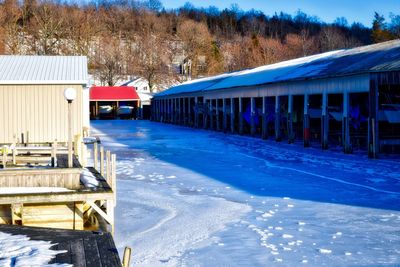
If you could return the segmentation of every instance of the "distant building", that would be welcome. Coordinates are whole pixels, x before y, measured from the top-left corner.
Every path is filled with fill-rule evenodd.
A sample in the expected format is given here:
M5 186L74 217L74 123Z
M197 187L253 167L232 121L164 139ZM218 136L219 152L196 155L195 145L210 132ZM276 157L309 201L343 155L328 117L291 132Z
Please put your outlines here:
M135 88L131 86L92 86L90 89L90 115L91 119L112 119L116 118L127 119L135 119L139 117L139 109L141 106L141 101L137 93Z
M135 87L141 101L140 109L139 112L140 112L139 117L145 119L149 119L150 117L150 110L151 100L154 94L154 93L150 91L149 83L148 82L145 78L141 77L137 77L125 83L124 82L123 86L131 86ZM156 87L154 91L158 91Z
M272 138L277 141L286 140L290 143L301 141L307 146L319 146L323 149L342 147L344 153L351 153L355 150L368 151L369 156L375 158L381 152L400 153L400 40L349 49L333 51L259 67L190 81L172 87L155 95L152 102L152 120L181 124L203 128L262 137L263 139Z
M88 80L87 58L82 56L0 56L0 128L0 144L7 144L17 142L43 143L56 141L61 142L67 142L68 138L67 111L67 102L64 98L63 91L69 87L76 88L77 96L72 104L73 120L73 135L83 135L84 128L89 128L89 91L86 87Z

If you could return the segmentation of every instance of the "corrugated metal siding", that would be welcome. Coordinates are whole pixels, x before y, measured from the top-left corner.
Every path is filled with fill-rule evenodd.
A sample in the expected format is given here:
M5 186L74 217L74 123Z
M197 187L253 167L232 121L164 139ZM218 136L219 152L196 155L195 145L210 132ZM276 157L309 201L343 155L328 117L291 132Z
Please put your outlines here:
M63 95L64 89L71 86L77 90L77 99L72 103L73 119L73 134L82 134L83 120L83 97L82 86L76 85L2 85L0 88L0 105L1 109L0 116L0 143L12 143L14 140L14 135L21 140L21 133L29 132L29 142L52 142L56 140L59 142L65 142L68 140L67 111L67 103Z
M87 59L85 56L13 56L0 56L0 84L86 84L88 80Z

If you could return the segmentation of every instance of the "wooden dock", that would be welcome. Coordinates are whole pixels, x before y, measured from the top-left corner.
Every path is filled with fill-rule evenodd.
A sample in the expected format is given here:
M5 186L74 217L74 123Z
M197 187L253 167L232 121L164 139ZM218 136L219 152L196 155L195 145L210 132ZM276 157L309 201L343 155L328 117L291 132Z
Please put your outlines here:
M86 231L76 231L70 230L30 227L10 225L0 225L0 232L2 232L14 235L24 235L28 237L32 240L37 240L48 241L55 245L50 249L55 250L63 250L67 252L58 254L49 264L71 264L76 267L86 267L97 266L95 267L121 266L121 262L114 242L111 234L109 233Z
M94 167L86 167L92 175L96 185L86 185L81 179L82 167L80 162L86 162L86 158L82 158L79 162L75 157L73 168L67 168L67 155L63 154L51 155L56 157L56 167L45 166L33 168L29 166L3 169L0 170L0 184L1 188L13 187L14 191L9 193L3 191L0 195L0 223L18 225L80 230L87 229L114 232L114 211L116 200L116 177L115 173L116 165L115 155L111 155L109 151L104 151L103 147L98 148L96 143L93 150ZM32 190L22 191L27 187L31 188L50 187L42 191L38 190ZM51 191L52 186L63 189L55 192ZM21 188L20 193L15 193L15 187Z

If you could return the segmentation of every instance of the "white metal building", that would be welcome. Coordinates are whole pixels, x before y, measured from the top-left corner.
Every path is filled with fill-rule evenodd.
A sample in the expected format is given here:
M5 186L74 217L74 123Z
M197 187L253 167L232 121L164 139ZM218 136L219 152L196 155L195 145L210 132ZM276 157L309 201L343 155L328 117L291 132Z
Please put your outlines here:
M77 98L72 102L73 124L73 134L82 136L84 129L89 129L89 91L86 87L88 80L87 58L82 56L0 56L0 128L0 144L7 144L19 141L34 143L59 142L66 142L68 137L67 124L67 102L62 95L66 87L74 87L77 92Z

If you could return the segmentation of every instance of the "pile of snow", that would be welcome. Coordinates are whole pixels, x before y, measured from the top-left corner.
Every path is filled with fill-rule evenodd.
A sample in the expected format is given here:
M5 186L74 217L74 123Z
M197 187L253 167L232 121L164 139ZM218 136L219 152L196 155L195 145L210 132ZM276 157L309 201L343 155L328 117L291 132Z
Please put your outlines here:
M40 193L50 193L67 192L74 191L69 189L61 187L1 187L0 190L0 195L9 194L21 194Z
M89 169L84 168L80 176L80 180L85 186L91 188L96 187L100 184L99 183L96 178L93 174L93 173L88 170Z
M73 266L68 264L48 264L56 255L61 253L65 253L67 251L57 251L49 249L54 245L47 241L40 241L30 240L30 238L24 235L13 235L6 233L0 232L0 266L62 266L64 267L69 266Z

